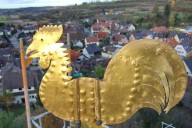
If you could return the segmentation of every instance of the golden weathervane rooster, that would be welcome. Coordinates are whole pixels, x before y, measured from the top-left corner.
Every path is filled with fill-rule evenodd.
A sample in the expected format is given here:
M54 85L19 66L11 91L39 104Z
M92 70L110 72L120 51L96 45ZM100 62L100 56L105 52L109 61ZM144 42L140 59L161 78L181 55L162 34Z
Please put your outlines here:
M183 96L185 92L187 81L186 71L182 61L175 51L165 43L154 40L139 40L129 43L120 50L112 59L108 65L103 80L100 80L93 78L84 77L76 79L72 79L72 77L67 74L73 70L69 65L71 63L68 50L61 45L63 44L55 43L63 33L61 24L60 26L45 26L39 29L34 36L32 44L27 49L26 53L29 58L39 58L39 65L43 68L48 69L41 81L39 94L42 102L45 108L56 116L68 121L72 121L92 123L96 122L96 124L101 125L101 123L108 125L111 124L118 124L127 120L139 110L145 107L154 109L160 114L163 109L166 113L179 102Z

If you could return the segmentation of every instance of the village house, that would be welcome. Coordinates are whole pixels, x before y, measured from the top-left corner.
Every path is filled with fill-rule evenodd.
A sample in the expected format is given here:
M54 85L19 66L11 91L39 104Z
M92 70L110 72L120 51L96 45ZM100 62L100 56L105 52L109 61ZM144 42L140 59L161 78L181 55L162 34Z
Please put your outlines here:
M123 24L125 25L120 25L118 29L118 30L120 33L121 34L126 34L126 33L135 31L135 26L132 24Z
M88 61L90 58L89 58L82 53L79 57L78 56L77 62L80 62L86 60Z
M110 41L110 44L124 44L128 43L128 41L125 35L119 34L115 34L117 35L114 35Z
M24 25L22 31L24 33L34 33L38 28L38 26L31 24L26 24L28 25Z
M110 29L111 31L111 25L109 23L105 22L99 22L101 23L96 23L91 26L91 33L95 35L97 35L97 34L99 31L111 33Z
M151 31L149 30L143 30L142 29L141 34L144 39L153 39L153 35Z
M142 39L143 37L141 33L134 33L130 35L129 41L132 41Z
M75 30L74 32L70 33L70 39L72 40L76 40L83 41L84 40L86 36L85 37L85 32L83 31Z
M179 41L178 42L180 43L184 41L185 40L189 39L192 40L192 36L186 33L179 33L177 34Z
M101 53L101 49L95 44L97 43L92 43L94 44L90 44L86 46L83 50L83 54L88 58L94 57L96 55L100 55Z
M22 38L24 42L24 45L29 44L32 42L33 34L31 33L21 33L18 38Z
M6 65L6 63L13 62L15 58L14 56L15 52L18 52L14 49L8 48L3 48L5 49L0 49L0 67Z
M16 67L13 63L9 63L2 67L1 70L1 75L3 90L4 93L9 92L13 95L14 99L14 103L22 104L25 103L24 96L24 91L22 79L21 69L18 67ZM36 102L36 97L37 93L36 93L35 89L39 84L38 78L36 73L32 71L27 71L28 85L29 98L29 102ZM15 82L16 81L18 82Z
M187 33L191 33L192 31L192 26L187 26L185 29L186 34Z
M117 30L119 27L119 23L116 21L112 20L108 20L105 22L110 24L110 29L113 30Z
M175 39L179 44L180 42L179 38L178 33L174 32L173 32L169 33L169 34L167 38L171 38Z
M167 44L172 47L175 48L178 44L178 42L173 38L168 38L167 40Z
M156 27L150 30L153 32L156 33L167 33L168 32L168 28L164 26L158 26L160 27Z
M167 37L166 38L166 33L154 33L153 36L154 39L157 39L162 41L166 41Z
M85 39L85 46L87 46L91 44L96 44L98 47L100 43L99 40L99 38L97 37L88 37L86 38Z
M109 37L109 33L107 32L103 32L101 31L97 33L97 37L100 39L98 40L102 40Z
M64 26L66 28L72 28L77 31L84 31L84 28L83 24L81 24L77 22L66 22Z
M10 27L5 27L4 29L4 33L9 36L11 36L12 30L12 28Z
M102 57L105 58L112 58L115 54L116 56L116 53L121 49L116 47L115 47L112 45L107 45L109 46L104 46L102 50Z
M179 44L175 47L175 49L179 55L183 58L186 57L191 56L192 52L192 40L188 39L186 40L184 40Z
M74 47L78 47L82 48L83 47L83 43L79 40L73 40L72 42Z
M108 29L111 29L111 25L109 23L105 22L101 22L100 24L103 28L104 27Z
M106 32L110 34L111 32L111 30L106 27L102 27L99 32ZM97 33L94 35L97 35L98 31Z
M102 27L99 23L96 23L92 25L91 28L91 33L95 35L100 31Z
M71 60L72 62L76 62L78 59L82 54L80 51L73 50L69 51L71 52Z

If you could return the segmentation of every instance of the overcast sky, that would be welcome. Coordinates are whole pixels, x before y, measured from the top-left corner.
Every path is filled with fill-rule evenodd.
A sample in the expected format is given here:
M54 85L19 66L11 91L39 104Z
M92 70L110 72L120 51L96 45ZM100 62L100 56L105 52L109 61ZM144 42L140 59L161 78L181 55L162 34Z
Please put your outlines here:
M84 2L88 2L95 1L97 0L0 0L0 9L5 8L12 8L27 7L32 7L47 6L64 6L69 5L80 4ZM105 0L99 0L102 1L107 1Z

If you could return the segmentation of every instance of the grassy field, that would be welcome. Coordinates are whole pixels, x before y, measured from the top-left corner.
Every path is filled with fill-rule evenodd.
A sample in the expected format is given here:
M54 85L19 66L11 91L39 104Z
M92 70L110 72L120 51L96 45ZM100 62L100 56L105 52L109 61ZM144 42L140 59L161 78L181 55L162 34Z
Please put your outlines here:
M9 21L9 18L5 16L0 16L0 20L1 24L3 22L5 22Z

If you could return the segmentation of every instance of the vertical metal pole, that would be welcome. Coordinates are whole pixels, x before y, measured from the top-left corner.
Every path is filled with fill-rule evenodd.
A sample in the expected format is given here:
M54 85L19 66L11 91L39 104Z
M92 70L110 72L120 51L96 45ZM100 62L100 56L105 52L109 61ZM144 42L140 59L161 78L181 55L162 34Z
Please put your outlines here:
M42 122L40 117L39 119L39 124L41 128L42 128Z
M27 120L27 124L28 128L29 128L33 127L31 125L31 120L30 109L29 102L28 91L27 78L26 73L25 58L23 43L23 39L21 37L20 39L20 57L21 61L22 73L23 82L24 90L25 102L26 110Z
M67 45L71 48L70 38L70 34L68 32L67 34Z
M70 39L70 35L71 34L67 33L67 43L69 56L69 61L71 62L71 43ZM73 74L70 72L67 73L69 77L70 76ZM68 67L71 67L71 63L69 64Z

